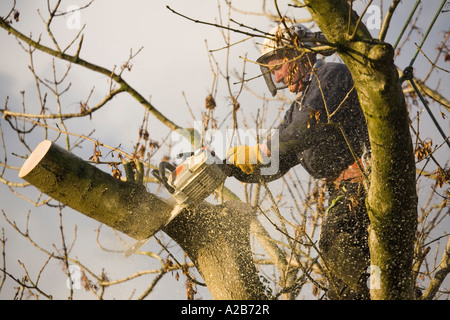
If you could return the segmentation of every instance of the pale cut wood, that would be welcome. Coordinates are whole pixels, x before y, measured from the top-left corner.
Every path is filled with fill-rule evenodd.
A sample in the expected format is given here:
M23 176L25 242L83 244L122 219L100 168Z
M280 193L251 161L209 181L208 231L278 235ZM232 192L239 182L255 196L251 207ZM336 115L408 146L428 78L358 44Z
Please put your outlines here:
M41 160L45 155L50 147L51 147L52 143L50 140L44 140L38 145L22 166L19 172L19 177L22 178L28 174Z

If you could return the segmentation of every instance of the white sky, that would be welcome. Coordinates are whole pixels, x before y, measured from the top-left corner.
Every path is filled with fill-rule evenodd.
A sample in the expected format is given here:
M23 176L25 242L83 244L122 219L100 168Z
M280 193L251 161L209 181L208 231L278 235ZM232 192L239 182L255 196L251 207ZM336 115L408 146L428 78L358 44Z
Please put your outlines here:
M80 57L88 61L110 69L125 62L132 48L134 52L143 46L143 50L132 62L132 72L125 75L125 80L145 97L151 97L152 104L161 112L180 126L189 127L193 125L193 120L187 109L183 91L198 121L204 109L204 99L209 93L213 79L205 44L206 39L211 50L225 46L222 36L216 28L194 23L175 15L166 9L166 5L194 19L214 22L219 16L216 1L197 0L143 1L97 0L80 14L81 25L85 24L83 48ZM86 118L67 122L68 130L80 134L87 134L95 128L94 137L111 146L121 145L126 152L132 152L132 144L136 142L144 110L139 103L123 93L90 119ZM2 29L0 33L0 108L9 95L9 109L19 111L23 108L20 91L25 90L25 102L29 113L39 112L34 79L28 69L29 57L20 47L15 39ZM119 255L105 254L96 247L94 229L98 228L98 223L72 210L64 209L64 223L69 240L74 224L78 226L77 245L74 249L75 255L98 272L104 267L112 280L142 269L152 269L160 266L142 257L133 257L126 259ZM24 228L27 211L31 210L30 222L32 237L47 247L60 244L57 211L44 207L38 208L12 195L8 188L0 184L0 209ZM79 101L86 99L94 85L95 89L90 106L101 100L107 90L106 77L73 65L70 75L71 89L62 99L63 112L79 112ZM46 258L12 230L0 217L0 223L7 235L7 269L17 275L24 274L17 262L18 258L36 275ZM47 17L46 1L18 0L16 8L20 11L20 21L12 25L25 34L32 33L34 40L42 33L42 44L52 45L36 9ZM185 299L184 279L177 281L168 274L149 298L156 299ZM232 47L230 54L230 69L242 70L243 57L247 52L249 60L257 60L259 48L253 39ZM63 299L67 296L66 281L60 267L56 264L43 274L45 285L55 293L55 298ZM436 46L442 38L435 34L449 29L449 13L441 13L424 48L425 53L434 59ZM399 4L386 41L393 43L412 7L411 2ZM9 141L17 141L17 136L13 134L4 120L0 120L8 148L8 162L19 167L23 160L9 154L12 151L24 156L27 151ZM69 29L65 17L54 21L53 30L62 47L67 45L78 31ZM220 121L232 110L223 78L219 82L216 116ZM241 107L250 121L263 103L250 93L244 93L240 99ZM233 12L232 17L238 21L266 31L274 25L262 16L246 16ZM35 67L43 78L52 79L51 57L36 52ZM420 27L426 28L441 1L429 1L421 9ZM161 139L168 134L167 128L151 117L150 135L154 139ZM259 11L262 2L257 0L233 1L236 7L245 11ZM113 249L122 249L112 233L103 226L104 244ZM411 43L403 51L402 60L397 61L398 67L405 68L416 49ZM426 60L420 55L415 64L417 74L421 79L430 68ZM269 95L262 78L247 83L249 87L259 94ZM279 1L282 11L298 18L308 14L302 9L286 8L287 1ZM0 299L11 299L14 285L9 279L0 294ZM113 290L106 298L129 298L131 289ZM86 159L92 154L92 145L86 144L84 149L76 149L76 154ZM0 15L4 16L9 11L12 1L0 1ZM151 277L132 285L138 288L135 297L150 283ZM441 78L440 88L448 87L449 75L439 71L437 78ZM251 64L246 64L247 78L258 75L258 68ZM37 131L29 147L34 148L43 138L42 132ZM225 50L214 54L221 67L225 67ZM66 62L55 61L58 74L62 75ZM81 2L73 0L63 2L61 10ZM448 133L449 123L436 114L444 130ZM244 35L232 34L232 42L244 39ZM75 293L75 298L89 297L80 290ZM277 115L277 107L271 107L269 118ZM222 16L225 20L227 9L221 1ZM438 155L442 160L448 158L448 150ZM210 298L206 290L202 290L200 296L206 299ZM435 143L443 142L438 135L433 135ZM7 178L21 182L17 177L9 176ZM235 93L240 88L236 84L232 89ZM441 59L438 64L449 69ZM49 105L54 105L53 100L49 97ZM448 91L440 91L449 98ZM373 29L373 35L377 36L378 30ZM383 12L389 6L385 2ZM58 143L65 144L62 137ZM74 48L68 52L74 54ZM0 155L3 162L3 150Z

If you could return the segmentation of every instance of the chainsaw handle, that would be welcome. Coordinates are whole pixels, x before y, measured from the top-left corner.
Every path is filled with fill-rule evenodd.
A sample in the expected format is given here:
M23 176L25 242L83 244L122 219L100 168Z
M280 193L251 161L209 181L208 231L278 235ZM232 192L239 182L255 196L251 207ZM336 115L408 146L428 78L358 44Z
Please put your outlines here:
M225 174L229 177L233 177L240 181L245 182L258 182L260 179L259 174L255 179L254 175L245 173L238 167L235 165L226 163L226 159L222 164L218 164L218 165Z
M229 177L235 176L240 174L241 170L237 167L235 165L226 163L226 160L224 160L222 164L218 164L218 167Z
M196 153L192 152L183 152L176 155L176 157L180 159L187 160L185 159L192 156Z
M175 170L177 168L170 163L165 161L164 161L159 164L159 170L157 169L152 170L152 175L160 181L164 186L167 190L171 194L175 192L175 190L168 182L168 180L166 176L166 169L170 170L171 172Z

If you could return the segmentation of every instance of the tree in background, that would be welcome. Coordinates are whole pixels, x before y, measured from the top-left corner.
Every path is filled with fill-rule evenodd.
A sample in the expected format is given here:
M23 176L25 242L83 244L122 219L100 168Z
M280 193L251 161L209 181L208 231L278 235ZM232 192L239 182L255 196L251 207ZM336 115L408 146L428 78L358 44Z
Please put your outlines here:
M1 286L4 296L6 280L15 282L18 288L8 296L18 298L32 296L52 298L52 288L42 285L41 277L53 262L61 262L65 273L99 298L105 298L105 292L116 285L152 274L152 281L138 298L147 297L165 275L185 276L187 298L195 297L197 288L206 285L213 298L244 299L279 298L291 299L306 294L323 298L329 273L316 245L318 233L327 204L323 181L304 180L296 167L276 183L243 185L243 195L238 197L238 186L228 183L222 193L200 208L180 215L164 229L164 233L158 234L152 252L137 252L161 264L153 270L143 270L116 280L109 279L106 264L103 271L97 272L71 254L76 238L70 243L62 222L67 205L119 231L116 236L124 243L124 234L137 239L145 238L148 221L171 210L172 204L148 172L175 147L167 139L155 140L151 133L152 122L162 122L168 129L191 134L194 130L186 130L164 115L165 106L157 107L124 79L132 69L134 60L141 51L132 52L122 66L108 69L83 58L83 28L65 48L57 38L53 26L57 19L70 19L71 14L89 9L91 3L64 12L58 0L46 13L40 12L50 41L44 43L40 37L28 36L13 26L22 18L15 4L0 20L1 27L17 38L30 58L30 69L38 94L31 108L22 91L22 107L11 105L7 96L2 109L1 132L3 146L2 181L16 196L58 212L61 243L52 247L39 244L32 236L28 224L22 229L11 218L12 214L3 210L3 260ZM328 1L291 2L283 15L276 0L272 11L265 6L260 14L271 22L292 24L297 12L308 10L327 40L326 50L338 52L330 59L341 59L350 69L368 125L372 151L372 169L369 177L367 205L370 220L371 294L372 299L400 299L449 297L442 284L449 270L449 247L445 245L446 236L449 171L447 162L448 138L436 118L424 133L423 117L434 115L439 108L441 117L446 118L450 104L438 88L433 90L426 84L449 74L441 65L448 61L448 30L441 34L442 41L434 58L425 55L427 38L434 21L430 21L424 33L418 31L421 41L408 67L402 70L395 64L401 50L415 33L422 13L415 6L393 45L384 42L398 5L400 1L393 1L382 21L377 39L373 39L369 31L372 20L362 21L364 14L371 15L372 1L365 3L365 10L359 17L352 9L353 3ZM244 35L244 40L260 41L266 34L253 26L244 24L232 19L237 14L252 15L256 13L238 11L231 3L225 2L226 14L220 14L219 22L194 21L219 29L224 40L225 64L218 59L216 50L208 50L213 80L202 114L200 134L203 145L210 143L211 133L229 128L238 135L239 129L274 128L278 122L277 116L269 116L270 105L288 102L290 97L279 95L275 101L259 96L262 109L253 119L245 114L241 102L245 93L249 93L246 69L253 62L245 56L242 70L232 70L227 63L235 34ZM108 195L92 192L92 198L77 207L70 196L71 180L64 186L62 177L50 188L59 202L42 194L35 195L18 190L35 188L15 178L22 159L11 164L11 157L28 157L34 147L36 133L43 139L50 139L74 153L82 146L90 145L94 152L87 161L102 169L109 169L113 175L104 173L102 180L110 184ZM67 128L71 122L81 118L86 123L118 96L128 94L146 109L140 128L136 128L138 139L133 146L110 146L92 137L93 133L77 133ZM91 101L94 87L79 104L79 112L68 112L62 98L70 89L69 76L73 65L79 65L106 78L108 91L96 104ZM19 261L22 269L13 273L7 255L6 228L14 230L48 257L35 276L29 272L30 266ZM44 79L34 67L39 51L52 63L53 79ZM419 80L411 70L418 54L425 56L429 62L429 73ZM74 170L95 170L82 162L74 160ZM431 256L430 248L438 243L447 248ZM227 95L230 107L217 103L219 95ZM195 117L195 111L188 103L182 111ZM10 152L11 144L24 146L20 151ZM221 108L228 108L228 115L215 116ZM64 71L55 58L69 62ZM73 284L68 290L70 298L76 297ZM173 241L182 248L187 256L180 255ZM128 245L112 254L122 256ZM219 90L219 79L226 84L224 92ZM434 142L428 137L436 132L439 142ZM99 227L97 244L104 250L110 250L101 245ZM443 1L435 18L445 10ZM112 210L101 210L110 203ZM186 19L193 19L171 9ZM69 155L65 161L73 163Z

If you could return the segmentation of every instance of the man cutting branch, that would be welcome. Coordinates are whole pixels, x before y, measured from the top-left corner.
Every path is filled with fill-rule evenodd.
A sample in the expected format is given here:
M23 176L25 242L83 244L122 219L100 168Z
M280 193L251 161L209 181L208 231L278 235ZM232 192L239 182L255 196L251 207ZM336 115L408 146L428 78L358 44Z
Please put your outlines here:
M364 155L370 154L367 128L350 72L344 64L336 63L326 63L318 58L314 50L317 33L313 33L299 23L288 29L276 26L270 33L272 35L263 42L261 57L257 60L269 90L274 97L278 90L287 88L293 93L297 93L295 100L287 111L282 122L278 128L278 173L271 175L264 175L261 170L270 160L272 142L251 146L240 145L230 148L226 154L228 163L232 163L241 170L235 177L244 182L272 181L281 177L294 166L301 164L310 175L317 179L326 179L329 195L329 203L322 227L319 244L321 253L327 267L331 272L334 280L330 281L329 298L368 298L368 293L366 272L369 266L369 253L367 241L367 233L368 219L365 207L365 191L363 185L364 173Z

